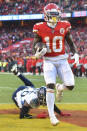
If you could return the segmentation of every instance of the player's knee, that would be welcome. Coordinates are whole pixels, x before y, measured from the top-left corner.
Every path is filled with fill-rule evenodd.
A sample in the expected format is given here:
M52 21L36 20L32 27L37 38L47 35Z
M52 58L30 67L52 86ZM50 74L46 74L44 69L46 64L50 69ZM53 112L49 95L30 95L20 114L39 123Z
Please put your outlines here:
M69 90L73 90L74 86L75 85L71 86L67 86L67 87Z
M51 89L55 89L55 84L51 83L52 84L47 84L47 88Z

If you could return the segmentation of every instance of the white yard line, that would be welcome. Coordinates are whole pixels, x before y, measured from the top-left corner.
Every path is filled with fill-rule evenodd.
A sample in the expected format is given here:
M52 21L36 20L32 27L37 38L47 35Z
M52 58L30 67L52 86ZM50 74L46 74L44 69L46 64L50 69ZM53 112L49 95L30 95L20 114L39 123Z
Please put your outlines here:
M14 75L12 72L0 72L0 74L9 74ZM30 73L26 72L22 74L27 75L32 75L33 77L33 73ZM36 76L40 76L41 74L43 77L43 73L42 73L39 75L37 72Z
M12 89L12 87L10 87L0 86L0 89Z

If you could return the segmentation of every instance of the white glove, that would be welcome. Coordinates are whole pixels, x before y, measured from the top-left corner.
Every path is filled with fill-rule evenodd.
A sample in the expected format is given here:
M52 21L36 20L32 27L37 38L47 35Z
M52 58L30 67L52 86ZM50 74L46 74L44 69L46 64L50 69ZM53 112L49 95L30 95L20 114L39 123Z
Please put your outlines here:
M38 58L40 57L40 52L36 52L35 57Z
M40 58L40 57L45 55L47 51L47 48L43 48L40 52L37 51L35 55L36 58Z
M76 62L72 63L78 65L79 63L79 56L76 52L72 58L71 56L71 59L75 59L75 61Z
M74 54L75 58L75 62L78 66L79 62L79 55L76 53Z

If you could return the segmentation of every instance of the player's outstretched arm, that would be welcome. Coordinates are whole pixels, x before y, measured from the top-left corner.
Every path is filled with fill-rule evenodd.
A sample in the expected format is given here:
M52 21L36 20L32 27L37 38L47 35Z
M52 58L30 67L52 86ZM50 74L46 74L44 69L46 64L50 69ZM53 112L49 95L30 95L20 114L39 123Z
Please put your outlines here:
M34 37L33 44L33 48L34 54L36 51L35 46L38 42L42 42L42 38L36 33L34 33Z
M73 54L76 53L78 53L77 48L73 41L72 36L70 32L71 31L68 31L65 38L67 42L68 46L69 44L70 49Z
M67 42L68 46L69 44L70 49L74 56L75 62L73 63L78 64L79 62L79 57L76 45L75 44L73 41L72 36L70 33L70 31L68 31L65 38Z
M13 74L18 76L18 79L19 77L21 81L25 83L24 84L27 86L31 86L34 87L33 83L28 79L24 77L26 76L22 76L24 75L20 73L17 68L17 64L13 65L13 66L11 70L12 73L13 71Z

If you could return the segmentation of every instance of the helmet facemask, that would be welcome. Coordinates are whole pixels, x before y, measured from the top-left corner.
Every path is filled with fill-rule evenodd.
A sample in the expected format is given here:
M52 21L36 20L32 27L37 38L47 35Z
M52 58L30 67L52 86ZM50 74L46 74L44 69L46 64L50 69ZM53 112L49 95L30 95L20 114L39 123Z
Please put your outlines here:
M61 11L60 10L56 4L50 3L52 4L48 4L44 9L44 17L45 21L49 22L50 23L57 23L59 20L61 15Z
M47 22L52 23L57 23L59 20L60 16L59 12L55 11L54 13L53 11L51 12L47 11L46 16L47 17L46 20Z
M38 91L38 96L40 104L41 105L45 106L46 104L46 89L43 85Z

